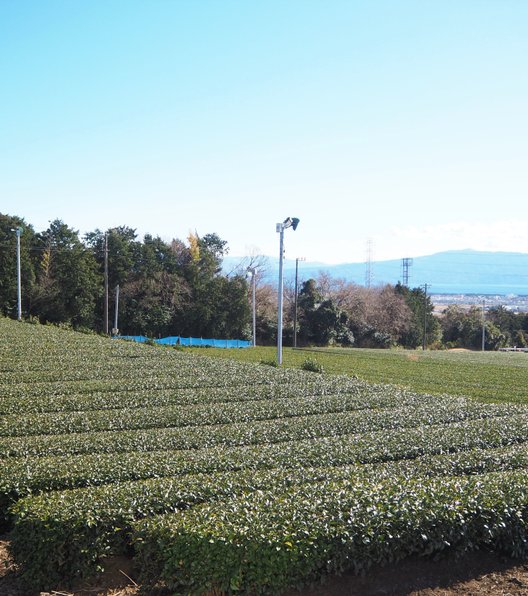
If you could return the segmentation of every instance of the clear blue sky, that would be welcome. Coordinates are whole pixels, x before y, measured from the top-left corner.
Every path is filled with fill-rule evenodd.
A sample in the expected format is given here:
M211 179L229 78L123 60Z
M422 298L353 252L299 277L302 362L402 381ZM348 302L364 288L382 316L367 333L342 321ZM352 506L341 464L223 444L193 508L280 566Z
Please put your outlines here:
M297 232L287 231L286 255L331 263L364 260L369 237L374 260L428 254L439 250L463 248L528 251L528 2L524 0L302 0L259 1L255 0L125 0L0 0L0 212L21 215L39 231L56 217L82 232L124 225L168 239L186 237L189 231L215 232L228 241L231 255L279 252L275 223L291 215L302 219Z

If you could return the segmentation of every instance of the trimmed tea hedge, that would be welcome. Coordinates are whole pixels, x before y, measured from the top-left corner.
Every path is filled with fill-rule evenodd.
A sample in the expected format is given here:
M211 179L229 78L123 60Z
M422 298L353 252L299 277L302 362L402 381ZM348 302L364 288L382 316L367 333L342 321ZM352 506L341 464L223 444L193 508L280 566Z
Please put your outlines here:
M0 474L0 511L7 520L9 506L20 497L37 492L102 484L148 478L251 468L255 469L281 467L290 468L323 465L331 466L358 463L370 463L415 458L422 455L479 448L492 448L528 440L528 414L508 418L504 417L467 421L449 425L427 426L391 431L383 431L265 445L236 447L217 447L195 450L136 452L109 454L92 454L80 456L6 458Z
M148 518L135 524L135 541L142 580L147 586L159 585L185 593L278 593L290 586L298 586L327 574L347 570L362 572L374 564L393 562L414 554L431 554L450 548L462 551L480 547L491 547L511 556L527 555L526 531L528 520L528 479L524 471L492 474L483 477L414 479L402 483L398 478L374 482L368 480L332 481L289 488L287 492L258 491L223 502L197 506L185 512Z
M402 483L415 477L457 476L526 468L528 464L528 446L524 444L493 450L477 450L371 465L295 469L243 470L232 472L190 475L105 485L96 487L49 493L22 499L13 507L15 525L12 534L12 552L23 570L26 581L42 589L50 589L54 582L77 579L93 574L106 556L125 553L129 549L131 525L140 518L189 508L199 503L230 498L238 494L263 490L284 491L287 487L320 482L355 479L362 482L366 479L371 483L398 477Z
M12 529L11 548L31 591L52 589L93 573L112 554L136 551L147 587L160 584L177 591L276 592L342 569L364 570L375 562L452 548L493 547L521 555L525 550L528 449L528 409L510 405L485 405L455 397L433 397L393 386L369 385L357 379L216 360L165 348L136 345L42 326L17 323L0 318L0 526Z
M446 424L467 420L517 415L521 411L518 407L488 406L476 403L468 403L459 399L446 399L433 405L428 403L409 409L410 402L405 407L376 409L354 410L355 402L353 398L349 401L347 396L341 396L337 401L333 397L320 400L314 409L329 409L349 406L351 411L318 413L299 416L289 416L293 410L291 402L281 417L223 424L211 424L205 429L195 421L195 425L172 428L173 417L166 421L167 427L149 427L153 424L161 425L163 410L159 412L159 419L154 419L153 411L149 410L150 418L145 415L143 429L121 431L28 436L0 437L0 457L40 456L137 451L196 449L221 445L228 446L283 442L304 439L336 436L354 433L362 433L384 429L394 429L424 425ZM201 416L222 417L221 407L218 411L211 406L190 410L190 414L195 413L197 418ZM189 422L189 411L184 410L179 420ZM267 408L256 408L255 417L265 412ZM234 417L243 417L243 411L236 409Z
M419 399L417 395L404 396L395 392L395 395L386 395L377 401L371 397L368 401L353 394L323 395L314 399L312 395L285 399L273 399L245 402L195 404L191 406L161 406L144 408L111 410L100 410L89 412L50 413L26 415L7 415L0 417L0 436L11 436L57 434L68 432L84 432L88 433L107 430L118 430L142 428L209 425L222 424L298 416L313 414L346 412L351 410L382 405L417 405ZM485 413L487 407L476 403L473 409ZM500 412L501 405L490 409L490 416L495 411ZM466 402L460 399L458 409L462 410ZM515 411L513 405L508 409L504 406L502 412ZM401 399L397 403L397 395Z

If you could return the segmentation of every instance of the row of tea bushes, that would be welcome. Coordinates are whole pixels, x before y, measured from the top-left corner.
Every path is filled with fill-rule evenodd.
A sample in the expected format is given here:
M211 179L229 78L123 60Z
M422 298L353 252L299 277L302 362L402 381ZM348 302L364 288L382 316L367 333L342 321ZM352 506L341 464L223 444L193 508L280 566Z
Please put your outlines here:
M376 423L376 417L383 418L383 414L369 411L378 408L400 408L394 415L394 426L399 427L406 416L401 408L405 408L412 425L453 421L473 417L509 416L524 411L517 405L487 405L456 398L447 398L423 405L420 394L407 394L402 396L399 392L387 390L383 396L350 394L322 395L315 398L311 395L286 399L272 399L244 402L194 404L190 406L173 405L131 409L125 408L113 410L95 410L87 412L59 412L39 414L15 414L0 416L0 437L13 437L27 435L38 435L72 433L88 433L112 430L123 430L185 426L204 426L332 413L348 413L366 408L365 418L374 419L376 426L389 427L391 421ZM359 422L362 416L359 412L356 416ZM370 430L367 423L362 429Z
M528 440L528 413L516 416L469 420L453 424L379 431L282 443L231 447L222 446L192 450L114 453L73 456L5 458L0 475L0 511L4 519L8 519L8 507L19 498L32 493L148 478L251 468L285 468L346 465L356 463L372 463L414 458L424 455L479 448L493 448Z
M402 486L412 479L438 476L482 474L494 471L522 469L528 465L528 446L524 444L493 450L475 450L372 465L293 469L246 470L153 479L58 492L56 491L19 500L13 510L15 524L12 536L12 552L24 571L26 581L47 590L56 582L67 579L71 581L91 575L106 556L126 553L131 541L131 530L135 521L144 517L187 509L197 504L217 500L225 500L244 493L296 490L299 485L342 480L375 483L397 478Z
M316 414L344 412L361 408L407 406L421 404L420 396L416 394L401 395L397 392L386 391L384 395L377 397L366 394L359 396L355 394L322 395L315 399L312 395L280 399L195 404L188 406L175 405L163 406L154 406L131 409L98 410L78 412L60 412L36 414L16 414L0 416L0 436L11 436L57 434L72 432L90 432L144 428L224 424ZM492 416L494 412L512 413L516 411L514 406L498 406L489 409ZM454 407L462 410L467 402L454 400ZM475 403L472 408L482 412L486 412L486 406Z
M240 379L238 385L226 387L219 387L212 384L208 386L147 389L128 389L124 391L117 382L105 383L102 390L80 393L67 389L63 392L49 391L49 387L32 388L20 395L8 395L4 393L0 403L0 415L15 414L23 411L28 414L41 413L123 409L143 408L147 404L151 406L186 405L205 403L256 401L266 399L283 399L310 395L314 397L327 395L354 394L360 399L371 402L376 394L381 403L387 388L383 386L372 386L345 378L337 382L335 377L316 377L308 378L305 374L304 378L277 383L254 383ZM407 400L406 391L398 390L398 395Z
M181 513L150 517L134 524L134 537L143 584L153 586L160 584L171 590L188 593L246 593L251 594L278 593L290 586L298 587L306 582L319 580L322 575L347 570L366 571L371 565L396 561L410 555L437 553L447 548L463 551L480 547L491 547L510 556L527 555L526 526L528 519L528 478L523 471L494 474L480 477L412 479L403 483L397 478L373 482L368 479L336 480L314 484L291 487L286 492L258 491L236 497L226 502L208 503Z
M0 318L0 514L4 528L12 527L12 549L32 591L86 575L103 564L108 554L137 551L146 582L165 584L181 592L222 589L251 592L280 591L289 584L306 581L342 567L360 570L393 552L399 555L433 552L446 544L502 546L494 527L515 529L513 545L521 553L524 517L520 496L528 455L528 410L509 406L487 406L462 399L433 397L394 387L367 384L356 379L214 360L170 349L131 344L44 327L20 324ZM501 469L507 488L503 502L495 498L490 472ZM423 531L419 538L411 534L410 519ZM454 539L462 528L468 528L468 541ZM478 512L496 512L489 525ZM463 513L457 509L462 498L470 500ZM517 526L507 516L515 510ZM487 540L486 528L492 528L493 539ZM444 508L457 511L452 520Z
M140 411L145 414L142 428L132 430L76 433L53 435L19 436L0 437L0 457L44 456L141 451L197 449L216 446L252 445L266 443L275 443L335 436L426 425L447 424L469 420L519 415L519 407L493 406L447 399L436 403L434 407L428 404L420 405L412 409L408 407L344 411L336 415L334 411L298 416L287 415L291 412L291 402L282 414L288 417L261 418L257 415L266 412L269 402L265 402L266 407L248 410L255 416L255 420L244 420L227 424L212 423L205 428L197 424L190 425L188 417L184 419L187 425L172 427L170 419L163 418L164 409ZM227 415L230 408L225 404L216 409L211 406L197 408L196 417L206 416ZM326 397L322 402L332 406L345 405L348 400L342 397L335 404ZM124 415L120 422L123 426L126 419ZM133 418L139 423L141 418ZM164 427L156 426L165 423Z

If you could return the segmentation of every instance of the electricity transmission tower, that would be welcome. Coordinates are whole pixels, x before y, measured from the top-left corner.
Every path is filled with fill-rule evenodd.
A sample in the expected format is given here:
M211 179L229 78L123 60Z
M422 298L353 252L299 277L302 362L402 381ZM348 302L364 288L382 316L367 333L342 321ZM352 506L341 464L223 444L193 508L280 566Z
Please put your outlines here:
M372 284L373 278L372 255L373 240L370 237L367 241L367 256L366 260L365 281L365 287L370 288Z
M409 270L413 263L413 259L411 258L402 258L402 281L404 286L408 287L409 285Z

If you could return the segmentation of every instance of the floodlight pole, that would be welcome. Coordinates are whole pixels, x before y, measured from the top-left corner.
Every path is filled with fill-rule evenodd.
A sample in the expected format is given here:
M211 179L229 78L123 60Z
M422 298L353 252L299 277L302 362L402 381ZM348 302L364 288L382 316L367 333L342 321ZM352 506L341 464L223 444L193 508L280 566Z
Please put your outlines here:
M277 230L280 234L279 272L278 301L278 316L277 339L277 359L278 365L282 365L282 338L283 316L283 254L284 232L284 225L280 223L277 226Z
M105 233L104 242L104 314L103 329L105 334L108 335L109 329L109 287L108 264L108 235L109 234Z
M251 274L252 278L252 343L253 347L256 347L256 267L247 267L247 271Z
M21 226L16 228L17 248L17 318L20 322L22 319L22 315L21 292L21 250L20 239L22 230Z
M282 341L283 319L283 270L284 248L284 229L291 227L295 230L299 222L299 218L292 218L288 217L284 222L276 224L276 232L280 234L279 274L278 295L278 317L277 340L277 359L278 365L282 365Z

